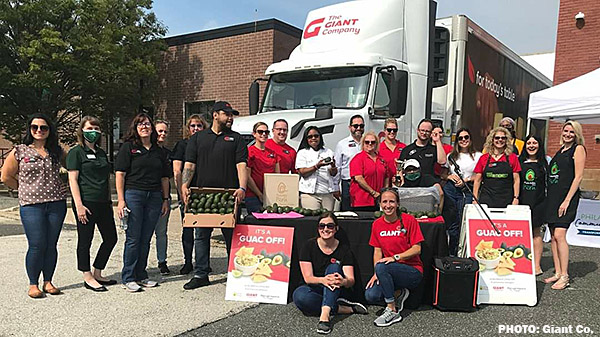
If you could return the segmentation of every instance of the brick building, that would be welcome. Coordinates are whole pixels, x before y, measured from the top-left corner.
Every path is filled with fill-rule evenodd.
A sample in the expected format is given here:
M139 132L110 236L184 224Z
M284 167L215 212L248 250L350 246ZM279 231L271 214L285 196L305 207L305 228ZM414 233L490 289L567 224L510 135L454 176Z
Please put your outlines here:
M263 77L266 69L270 64L288 58L292 50L299 44L302 30L275 19L261 21L166 38L168 49L165 53L159 71L160 88L155 106L155 117L170 120L171 130L166 146L172 146L181 139L184 122L187 116L196 113L208 113L215 101L224 100L228 101L242 114L248 114L248 89L253 80Z
M554 77L554 85L568 81L600 67L600 0L561 0L559 10ZM586 170L582 187L589 189L600 190L600 145L595 142L594 135L600 135L600 125L583 124L585 143L587 154ZM561 124L552 121L549 126L548 139L548 153L553 155L559 148L559 143L561 128ZM576 22L575 15L580 12L584 13L585 17L583 22Z

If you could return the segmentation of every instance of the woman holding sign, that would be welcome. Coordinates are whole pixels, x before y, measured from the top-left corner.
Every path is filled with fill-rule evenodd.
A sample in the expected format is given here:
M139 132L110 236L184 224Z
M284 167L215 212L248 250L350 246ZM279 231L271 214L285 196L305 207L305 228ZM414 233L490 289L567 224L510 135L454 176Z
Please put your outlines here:
M405 301L409 295L409 289L413 289L418 286L423 277L423 265L420 258L421 244L424 239L418 223L414 217L405 213L398 215L399 197L395 189L384 189L381 195L380 206L383 211L384 215L373 222L369 244L375 248L373 257L375 273L367 285L365 296L369 303L378 304L384 304L386 307L382 315L377 318L374 322L376 326L389 326L402 320L401 312Z
M519 204L530 206L531 212L531 222L533 237L533 247L535 270L536 276L542 274L540 263L543 247L543 243L540 229L544 221L544 215L546 196L546 175L547 167L542 140L536 136L530 135L525 140L525 149L519 157L521 168L521 184Z
M318 236L307 241L300 251L300 267L305 284L297 288L293 294L293 302L304 314L320 315L317 332L324 334L331 332L330 315L335 313L344 314L366 314L367 310L362 304L349 301L339 296L345 292L345 288L351 288L355 282L354 275L353 256L348 245L342 243L334 237L338 230L337 219L333 213L326 212L320 216L318 227Z
M548 175L548 192L547 219L552 235L551 244L555 269L555 274L551 277L544 279L545 284L554 282L551 289L562 290L569 286L568 266L569 254L569 249L566 239L566 233L569 226L575 219L579 201L579 186L582 180L586 157L583 134L581 125L575 121L568 121L563 125L560 143L561 147L550 163Z

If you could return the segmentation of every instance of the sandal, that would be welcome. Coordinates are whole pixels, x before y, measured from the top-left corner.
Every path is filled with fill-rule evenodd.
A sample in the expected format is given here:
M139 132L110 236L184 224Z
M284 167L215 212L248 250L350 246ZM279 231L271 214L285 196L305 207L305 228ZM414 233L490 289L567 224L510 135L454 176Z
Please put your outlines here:
M542 281L547 284L557 282L559 280L561 276L559 274L555 274L551 277L547 278Z
M569 276L567 275L562 275L559 280L552 285L551 288L555 290L562 290L566 288L570 285L569 280Z
M543 271L540 269L535 271L535 276L539 276L543 274Z

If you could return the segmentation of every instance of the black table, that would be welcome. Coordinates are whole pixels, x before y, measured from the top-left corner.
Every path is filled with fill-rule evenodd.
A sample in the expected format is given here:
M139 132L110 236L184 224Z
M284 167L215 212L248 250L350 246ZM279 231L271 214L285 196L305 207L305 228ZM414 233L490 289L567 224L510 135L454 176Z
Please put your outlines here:
M364 290L367 283L373 275L373 248L368 244L371 232L371 225L374 220L372 212L358 212L360 218L356 219L345 218L339 219L339 230L336 236L341 242L348 243L355 257L355 275L356 283L353 289L354 297L360 301L364 301ZM412 292L406 304L408 308L415 308L422 304L432 304L433 276L432 268L434 257L448 256L447 238L444 223L420 223L420 227L425 239L421 246L421 257L424 267L424 278L419 287ZM290 302L294 290L303 283L298 258L298 251L307 240L318 235L317 231L318 217L306 217L298 219L284 219L260 220L251 215L243 219L243 224L274 226L294 227L294 239L290 272L290 279L288 293L288 298Z

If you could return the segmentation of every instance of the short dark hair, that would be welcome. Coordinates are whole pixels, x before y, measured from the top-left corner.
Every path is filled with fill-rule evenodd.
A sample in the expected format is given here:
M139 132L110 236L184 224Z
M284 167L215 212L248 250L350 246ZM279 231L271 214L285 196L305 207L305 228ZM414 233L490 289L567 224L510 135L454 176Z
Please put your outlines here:
M125 142L131 142L137 145L141 145L141 139L137 131L137 124L141 122L145 119L148 119L151 125L151 137L150 137L152 145L157 145L158 134L155 128L155 125L152 118L148 114L144 113L138 113L132 120L130 124L126 135L124 139Z
M284 119L281 118L276 120L273 123L273 129L277 123L279 122L283 122L287 125L285 126L289 126L288 122Z
M431 119L425 118L421 120L418 124L417 128L419 128L421 124L425 123L426 122L431 124L432 126L432 130L435 125Z
M331 218L336 226L339 226L337 218L334 213L330 211L325 211L327 212L323 212L319 217L319 222L321 219L330 218Z
M318 147L319 150L324 148L324 142L323 138L322 133L318 127L314 126L309 126L305 131L301 142L299 146L298 150L311 148L309 144L308 143L308 137L307 139L308 134L311 130L315 130L318 132L320 141Z
M352 124L353 119L358 118L360 118L364 123L364 118L359 114L355 114L357 115L353 115L350 119L349 121L349 125L353 125Z

